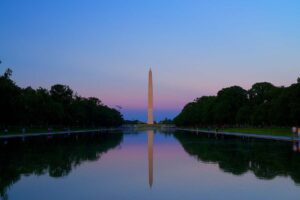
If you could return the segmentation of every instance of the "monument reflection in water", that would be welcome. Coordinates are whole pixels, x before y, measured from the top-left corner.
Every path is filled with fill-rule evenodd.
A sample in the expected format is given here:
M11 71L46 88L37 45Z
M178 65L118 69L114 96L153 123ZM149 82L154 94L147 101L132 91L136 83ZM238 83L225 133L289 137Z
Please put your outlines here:
M148 172L149 186L152 187L153 183L153 145L154 135L154 131L152 130L148 130L147 133L148 149Z
M300 154L292 150L299 146L293 143L248 139L242 139L226 137L220 138L202 135L191 134L187 132L166 132L149 130L143 131L134 130L132 131L107 133L48 138L40 138L29 140L9 140L7 144L0 142L0 191L1 199L17 200L22 199L38 200L67 199L77 200L86 199L150 199L211 199L241 199L272 199L298 199L300 194ZM153 161L154 147L153 149L154 135L155 137L155 162ZM155 173L152 172L155 165Z

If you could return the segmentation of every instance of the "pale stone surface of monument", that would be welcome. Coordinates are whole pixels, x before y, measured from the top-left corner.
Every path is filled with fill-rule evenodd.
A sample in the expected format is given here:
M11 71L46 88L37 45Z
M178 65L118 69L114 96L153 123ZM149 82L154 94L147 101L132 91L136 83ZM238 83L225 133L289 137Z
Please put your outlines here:
M147 123L148 125L152 125L153 123L153 89L152 76L152 72L150 68L148 76L148 118Z

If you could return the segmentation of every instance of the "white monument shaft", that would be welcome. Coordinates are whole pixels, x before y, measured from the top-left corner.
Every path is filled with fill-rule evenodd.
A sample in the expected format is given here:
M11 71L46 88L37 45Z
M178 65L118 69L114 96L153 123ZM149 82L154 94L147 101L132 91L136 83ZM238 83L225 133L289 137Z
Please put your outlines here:
M147 124L152 125L153 123L153 89L152 76L152 72L150 68L148 78L148 117Z

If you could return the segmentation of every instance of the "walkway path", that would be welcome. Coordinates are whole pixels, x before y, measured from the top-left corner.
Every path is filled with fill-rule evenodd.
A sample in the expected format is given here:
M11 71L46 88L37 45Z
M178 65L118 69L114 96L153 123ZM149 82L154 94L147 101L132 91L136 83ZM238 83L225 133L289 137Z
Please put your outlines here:
M274 136L270 135L252 134L247 133L227 132L221 132L209 131L201 129L180 128L175 128L175 130L187 131L192 132L219 135L223 135L241 137L257 138L262 139L278 140L283 141L296 141L300 142L300 138L291 137L285 136ZM46 136L60 135L69 134L81 134L94 132L113 131L119 130L123 130L123 128L103 128L101 129L82 130L74 131L67 131L53 132L35 133L15 134L4 135L0 135L0 139L23 138L31 137Z
M0 139L4 139L19 138L33 137L44 136L62 135L67 134L74 134L83 133L81 134L95 132L112 131L121 130L121 128L103 128L101 129L96 129L86 130L68 131L51 132L35 133L30 133L20 134L16 134L0 135Z
M193 132L211 134L224 135L240 137L246 137L264 139L276 140L287 141L296 141L300 142L300 138L285 136L278 136L268 135L254 134L246 133L228 132L220 132L210 131L199 129L180 128L176 128L176 130L188 131Z

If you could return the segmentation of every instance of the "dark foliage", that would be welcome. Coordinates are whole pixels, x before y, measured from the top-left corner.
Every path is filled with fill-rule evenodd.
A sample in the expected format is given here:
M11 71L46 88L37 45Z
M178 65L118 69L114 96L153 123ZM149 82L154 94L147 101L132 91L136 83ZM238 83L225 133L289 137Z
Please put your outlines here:
M174 120L175 124L178 126L230 126L234 125L271 126L287 126L300 125L300 83L298 78L298 82L288 87L277 87L268 82L257 83L253 85L251 89L247 91L240 87L236 86L225 88L218 92L217 96L206 96L199 98L187 104L182 111Z
M166 118L162 120L158 123L163 124L173 124L173 120Z
M15 127L69 127L73 126L82 127L118 126L123 123L123 118L120 112L105 105L98 99L94 97L86 98L75 95L69 86L57 84L52 86L50 90L42 88L34 89L30 87L24 88L24 89L17 86L11 78L12 72L9 68L0 78L0 128Z

